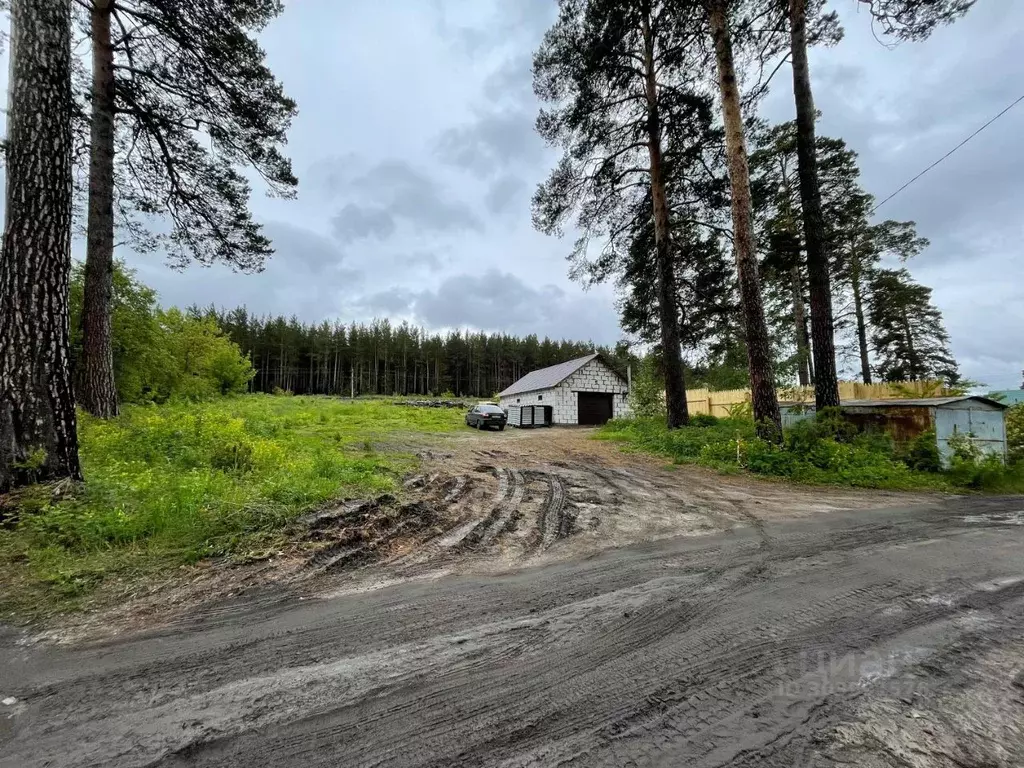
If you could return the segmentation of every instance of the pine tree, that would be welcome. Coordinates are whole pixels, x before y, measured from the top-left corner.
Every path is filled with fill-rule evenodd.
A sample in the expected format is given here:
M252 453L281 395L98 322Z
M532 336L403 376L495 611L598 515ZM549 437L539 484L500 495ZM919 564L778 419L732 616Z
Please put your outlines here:
M707 0L708 21L715 54L726 141L726 150L732 194L733 242L748 359L753 412L760 436L772 440L782 439L781 418L775 386L775 376L770 337L766 323L756 256L748 159L733 46L732 26L734 22L730 0Z
M68 307L72 198L71 0L13 0L11 7L11 57L6 152L6 204L2 255L0 259L0 494L27 482L68 478L81 480L74 401L70 375Z
M840 405L835 349L831 283L827 235L818 178L815 122L816 118L808 62L808 0L787 0L791 43L790 47L796 115L796 144L798 159L798 171L810 300L813 352L815 400L818 409Z
M87 0L88 18L83 18L93 49L92 82L82 87L91 105L91 132L83 358L80 374L81 397L84 408L103 418L117 413L110 334L115 214L136 249L163 248L174 263L221 261L241 270L259 269L273 248L246 208L251 188L237 166L254 168L273 193L290 196L296 183L289 162L279 150L296 109L264 63L264 55L253 36L283 9L278 0ZM159 215L169 219L170 230L154 233L145 226L145 218Z
M931 303L931 289L916 283L907 270L878 269L873 272L870 290L870 317L873 328L872 342L879 359L877 366L878 375L885 381L915 381L939 377L950 384L957 383L959 376L957 365L949 348L949 338L944 328L941 312Z
M561 0L559 19L547 33L534 59L535 92L551 107L541 113L536 127L549 144L565 149L563 158L534 196L534 223L543 233L557 234L566 220L573 216L582 234L573 255L584 255L591 238L603 238L615 248L624 234L631 231L637 215L652 216L660 334L665 373L668 427L673 428L689 422L677 319L672 234L673 224L666 172L666 136L675 120L684 120L703 105L676 77L684 40L675 4L661 0Z
M859 0L860 4L867 5L873 18L880 26L884 34L902 41L910 40L917 41L925 39L939 26L953 22L968 12L977 0Z

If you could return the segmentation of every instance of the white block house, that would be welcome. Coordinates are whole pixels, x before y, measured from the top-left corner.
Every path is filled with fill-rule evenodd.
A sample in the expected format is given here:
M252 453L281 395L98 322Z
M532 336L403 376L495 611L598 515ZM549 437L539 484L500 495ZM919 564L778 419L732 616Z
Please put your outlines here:
M627 417L630 413L627 380L607 364L598 353L531 372L500 393L499 404L508 411L509 423L514 426L568 425L592 425L603 424L612 418Z

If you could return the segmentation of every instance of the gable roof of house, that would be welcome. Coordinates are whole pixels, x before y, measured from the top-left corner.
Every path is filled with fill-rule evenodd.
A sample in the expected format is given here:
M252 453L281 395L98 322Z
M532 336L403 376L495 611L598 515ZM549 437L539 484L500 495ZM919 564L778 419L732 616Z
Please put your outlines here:
M600 353L593 353L589 355L530 372L498 394L502 397L520 393L548 389L555 387L571 375L592 361L601 357Z

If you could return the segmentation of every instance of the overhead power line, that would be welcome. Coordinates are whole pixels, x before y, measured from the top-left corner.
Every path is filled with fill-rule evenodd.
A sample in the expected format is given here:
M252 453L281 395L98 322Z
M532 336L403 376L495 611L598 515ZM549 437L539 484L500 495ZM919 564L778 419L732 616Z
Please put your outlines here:
M914 183L931 170L947 159L987 128L1024 100L1023 94L968 136L944 155L920 172L872 208L872 214L885 204Z

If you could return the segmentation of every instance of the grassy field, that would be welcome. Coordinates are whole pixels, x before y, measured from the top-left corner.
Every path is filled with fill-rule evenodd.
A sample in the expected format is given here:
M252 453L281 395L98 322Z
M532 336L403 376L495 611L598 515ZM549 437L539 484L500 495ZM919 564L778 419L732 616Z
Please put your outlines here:
M922 441L917 445L898 447L884 434L844 434L842 423L807 420L787 431L783 446L771 445L755 438L753 422L748 419L717 419L701 416L695 418L691 427L668 431L662 419L644 419L613 421L603 428L597 437L621 443L625 449L662 456L680 464L697 464L728 472L746 471L798 482L896 490L933 490L951 492L985 491L999 493L1024 493L1024 463L1005 468L1000 461L973 457L963 460L954 459L953 468L938 472L938 453L933 440L930 448ZM921 469L930 462L932 472Z
M40 605L70 609L78 607L110 576L133 578L212 556L251 557L280 544L281 528L296 516L331 499L372 495L398 490L400 476L417 465L409 444L416 434L446 432L460 427L463 416L460 410L408 408L377 400L351 402L320 397L278 397L251 395L196 404L125 407L122 417L106 422L80 415L81 456L87 483L55 495L53 488L39 487L8 501L0 531L0 611L24 611Z

